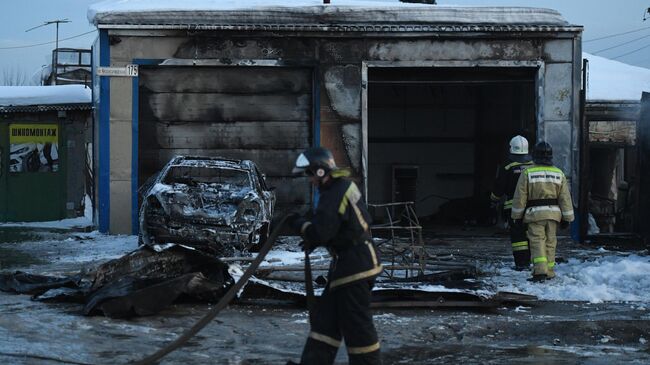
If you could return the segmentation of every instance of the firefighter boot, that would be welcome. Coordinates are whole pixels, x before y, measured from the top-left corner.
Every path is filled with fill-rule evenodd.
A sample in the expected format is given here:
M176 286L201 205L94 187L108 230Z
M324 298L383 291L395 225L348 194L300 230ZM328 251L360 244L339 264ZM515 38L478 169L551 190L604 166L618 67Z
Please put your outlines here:
M538 275L533 275L531 278L527 279L528 281L536 283L541 283L547 280L547 275L545 274L536 274Z

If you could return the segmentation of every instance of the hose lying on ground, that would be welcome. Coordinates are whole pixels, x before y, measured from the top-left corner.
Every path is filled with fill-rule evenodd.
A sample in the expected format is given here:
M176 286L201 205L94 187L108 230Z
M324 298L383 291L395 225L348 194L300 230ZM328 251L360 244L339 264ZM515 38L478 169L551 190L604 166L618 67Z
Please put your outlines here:
M280 233L288 216L285 215L278 223L276 227L271 233L259 252L255 259L249 266L240 279L232 286L212 309L200 320L171 343L152 354L140 360L129 363L133 365L146 365L153 364L168 354L182 346L215 318L220 311L226 307L254 273L270 250Z

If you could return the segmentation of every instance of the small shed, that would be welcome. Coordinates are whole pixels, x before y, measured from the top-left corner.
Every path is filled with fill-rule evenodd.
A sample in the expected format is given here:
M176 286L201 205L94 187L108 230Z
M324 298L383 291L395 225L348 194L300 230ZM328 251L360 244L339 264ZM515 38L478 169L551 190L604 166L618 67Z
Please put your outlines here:
M107 1L91 5L88 17L100 29L96 50L100 68L121 76L99 76L98 176L99 226L102 231L131 234L137 231L138 187L175 154L204 154L253 159L276 188L279 212L311 206L312 192L304 178L290 176L291 167L298 153L310 145L323 145L333 150L338 164L352 169L370 203L412 199L420 216L437 215L444 201L466 199L477 202L489 195L497 166L505 158L507 142L515 134L524 134L532 141L545 139L555 147L556 163L565 171L577 193L581 47L582 27L569 24L556 10L515 7L460 7L388 2L341 0L326 4L319 0L280 1L276 0L201 1L189 2L163 1Z
M93 124L92 114L91 89L82 85L67 85L63 86L0 86L0 222L35 221L49 221L84 216L85 194L92 196L92 169L88 153L92 153L91 141Z
M594 238L637 232L642 224L639 214L639 202L642 194L648 194L641 182L641 172L644 168L641 164L642 144L640 139L647 138L640 127L641 96L644 91L650 91L650 69L630 65L590 54L584 52L583 57L587 62L587 88L585 112L585 127L588 137L585 141L585 185L586 203L581 216L590 214L592 219L583 221L583 236Z

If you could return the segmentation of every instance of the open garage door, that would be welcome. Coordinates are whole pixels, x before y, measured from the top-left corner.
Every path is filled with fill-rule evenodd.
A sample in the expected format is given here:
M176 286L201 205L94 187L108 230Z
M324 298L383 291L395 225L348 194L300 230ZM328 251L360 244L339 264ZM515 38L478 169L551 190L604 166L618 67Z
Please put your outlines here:
M297 154L312 143L312 70L304 68L264 67L141 67L139 81L138 179L140 186L153 174L162 168L169 159L176 155L219 156L227 158L254 160L267 176L267 184L275 189L277 200L276 215L288 209L303 208L310 204L311 192L307 179L291 177L291 170Z
M535 86L537 67L476 67L472 68L454 67L419 68L397 67L372 67L368 74L368 202L413 201L421 223L438 232L451 233L492 234L495 228L494 223L499 217L490 206L489 196L493 186L497 168L506 160L509 140L515 135L522 134L533 146L536 138L536 97Z

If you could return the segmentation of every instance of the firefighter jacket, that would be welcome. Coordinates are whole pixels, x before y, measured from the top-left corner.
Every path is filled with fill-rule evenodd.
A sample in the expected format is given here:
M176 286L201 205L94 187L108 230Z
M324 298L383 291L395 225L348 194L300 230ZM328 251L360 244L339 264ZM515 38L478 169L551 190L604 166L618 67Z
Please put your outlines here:
M553 220L559 222L563 220L569 222L574 221L574 215L571 197L568 186L567 180L563 172L558 168L553 166L537 165L533 165L523 171L519 179L514 193L511 216L512 219L523 219L524 223L535 222L543 220Z
M516 186L520 175L525 169L533 164L529 155L524 155L521 161L514 161L510 160L507 164L499 168L493 189L490 197L492 201L497 202L505 195L505 201L503 207L504 210L511 209L514 192Z
M328 282L331 289L364 280L372 280L381 273L382 267L370 234L370 217L357 185L353 182L345 178L349 173L344 170L336 170L331 173L332 179L319 188L319 201L313 217L301 225L301 235L310 247L325 246L333 256L330 266Z

